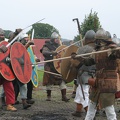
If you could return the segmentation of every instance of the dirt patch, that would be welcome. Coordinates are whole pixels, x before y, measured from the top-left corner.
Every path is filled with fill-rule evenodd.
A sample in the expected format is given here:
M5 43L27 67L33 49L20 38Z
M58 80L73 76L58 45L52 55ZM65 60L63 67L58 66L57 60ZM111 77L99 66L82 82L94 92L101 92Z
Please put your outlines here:
M40 114L32 116L31 120L67 120L67 118L64 118L66 117L61 114L60 114L56 113L58 114L54 113L46 113L42 112L44 113L41 112Z
M45 87L41 86L38 87L40 88L34 89L33 94L33 98L35 99L35 103L28 109L27 110L23 110L23 107L21 103L15 106L18 110L19 111L15 112L5 111L6 107L5 107L1 110L0 111L0 120L83 120L85 116L85 112L83 111L82 117L80 118L72 116L72 115L70 114L74 112L76 108L76 103L75 105L74 100L71 96L72 91L72 87L68 87L67 94L67 95L70 99L71 97L70 102L63 102L61 99L61 91L60 91L58 86L55 86L52 91L52 101L46 101L46 92ZM99 111L101 112L96 116L96 120L107 120L105 114L103 114L103 111ZM117 115L118 120L120 120L120 113L118 113L118 112L120 108L120 102L118 101L115 102L115 107ZM21 102L21 99L19 98L17 99Z

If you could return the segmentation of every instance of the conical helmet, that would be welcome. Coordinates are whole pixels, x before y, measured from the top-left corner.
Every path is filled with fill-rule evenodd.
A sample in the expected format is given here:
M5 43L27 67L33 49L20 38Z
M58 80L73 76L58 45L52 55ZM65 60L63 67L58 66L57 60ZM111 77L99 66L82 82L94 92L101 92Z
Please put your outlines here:
M84 43L85 45L90 43L94 42L94 40L95 32L92 30L88 30L85 35L84 39Z
M100 39L107 40L108 38L107 32L102 28L101 28L96 32L95 37L95 39Z
M51 36L51 39L55 39L59 38L59 37L58 33L54 32L53 32Z
M111 35L109 31L106 31L108 39L111 39Z
M5 33L3 29L1 27L0 29L0 35L4 35Z

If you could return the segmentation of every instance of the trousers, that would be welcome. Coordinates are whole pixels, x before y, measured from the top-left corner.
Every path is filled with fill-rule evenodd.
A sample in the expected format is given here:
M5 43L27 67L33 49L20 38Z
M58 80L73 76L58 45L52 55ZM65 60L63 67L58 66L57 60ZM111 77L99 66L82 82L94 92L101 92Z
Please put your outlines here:
M3 78L3 79L0 80L0 85L3 85L4 93L5 91L6 101L6 105L10 104L14 104L15 102L15 96L14 89L13 85L11 81L8 81Z
M83 85L82 83L83 93L82 92L81 87L79 84L76 90L76 95L74 101L75 102L78 104L82 104L84 109L86 107L88 106L89 98L89 85ZM84 92L85 99L84 101L83 94Z
M89 101L87 114L86 115L85 120L93 120L95 116L96 112L96 103L95 103L91 101ZM113 105L109 106L108 106L104 108L107 118L107 120L117 120L115 110Z

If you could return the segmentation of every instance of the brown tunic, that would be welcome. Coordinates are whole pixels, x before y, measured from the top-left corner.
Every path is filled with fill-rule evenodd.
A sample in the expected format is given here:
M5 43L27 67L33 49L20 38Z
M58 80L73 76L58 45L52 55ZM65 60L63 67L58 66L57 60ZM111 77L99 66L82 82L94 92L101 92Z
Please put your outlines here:
M118 90L117 85L117 80L119 80L118 70L116 57L115 53L113 56L111 53L106 53L108 52L104 53L96 54L95 57L97 71L96 72L96 84L94 88L93 86L90 94L90 100L91 100L96 103L100 103L99 104L101 108L105 108L106 107L114 104L115 100L115 92Z

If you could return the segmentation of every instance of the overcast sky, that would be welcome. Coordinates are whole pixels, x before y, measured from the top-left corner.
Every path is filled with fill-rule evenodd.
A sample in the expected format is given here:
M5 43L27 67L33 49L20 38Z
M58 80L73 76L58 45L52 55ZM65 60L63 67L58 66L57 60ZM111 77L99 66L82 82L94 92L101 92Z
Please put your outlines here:
M113 35L115 33L120 39L120 0L1 0L0 5L0 27L4 29L5 30L10 30L14 31L17 28L24 28L44 18L46 18L40 22L43 23L47 23L53 26L57 29L58 29L60 34L62 38L71 39L73 39L78 33L79 35L78 30L77 23L72 21L72 19L77 18L79 19L80 25L84 20L86 14L87 16L90 12L92 8L93 12L97 12L101 24L104 29L108 31Z

